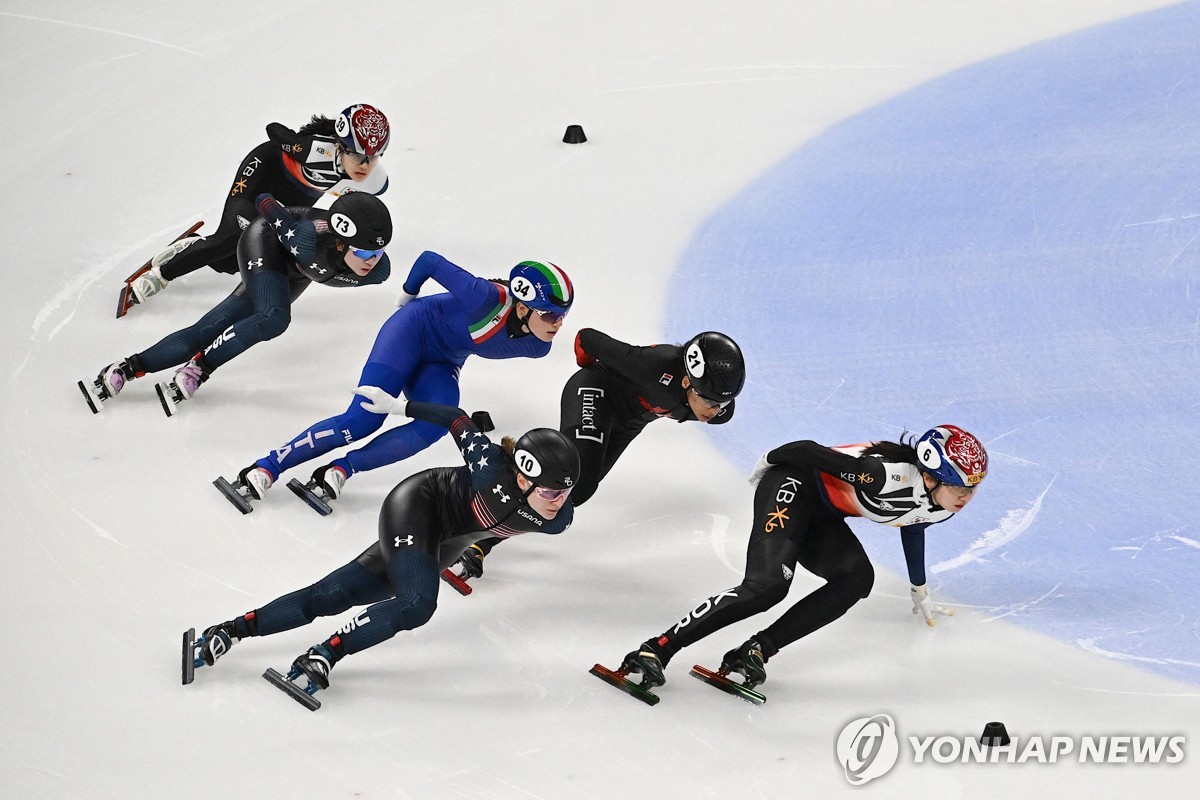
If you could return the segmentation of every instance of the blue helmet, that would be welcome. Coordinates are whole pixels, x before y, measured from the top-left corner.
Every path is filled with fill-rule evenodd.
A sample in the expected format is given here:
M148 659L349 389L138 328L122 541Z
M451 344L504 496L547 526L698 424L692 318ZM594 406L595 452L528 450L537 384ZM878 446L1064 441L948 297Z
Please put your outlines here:
M568 312L573 302L573 286L567 274L552 262L524 261L515 266L510 272L509 287L513 297L535 311L563 316Z

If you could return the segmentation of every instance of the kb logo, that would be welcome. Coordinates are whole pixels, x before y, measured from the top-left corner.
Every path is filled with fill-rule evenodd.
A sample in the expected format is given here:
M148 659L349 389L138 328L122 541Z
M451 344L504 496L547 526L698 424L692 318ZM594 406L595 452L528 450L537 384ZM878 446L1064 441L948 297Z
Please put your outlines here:
M856 719L845 726L837 739L836 752L849 783L858 786L882 776L892 769L898 759L899 743L894 720L886 714L878 714L873 716Z

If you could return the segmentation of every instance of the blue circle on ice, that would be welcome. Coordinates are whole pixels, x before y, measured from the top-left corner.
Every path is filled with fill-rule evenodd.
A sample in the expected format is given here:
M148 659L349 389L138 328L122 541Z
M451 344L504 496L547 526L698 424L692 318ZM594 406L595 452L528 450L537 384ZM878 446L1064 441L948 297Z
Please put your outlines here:
M732 425L714 431L748 469L761 451L798 438L838 444L917 433L947 421L972 431L990 448L991 472L972 505L956 519L930 529L926 544L931 586L941 595L1091 650L1200 683L1200 540L1193 473L1200 432L1200 53L1195 43L1200 4L1187 3L1088 29L959 70L840 123L796 151L718 210L696 233L672 280L669 336L680 342L701 328L730 332L746 351L749 376ZM890 528L854 524L875 562L905 574L899 538ZM735 296L724 290L731 279L743 289Z

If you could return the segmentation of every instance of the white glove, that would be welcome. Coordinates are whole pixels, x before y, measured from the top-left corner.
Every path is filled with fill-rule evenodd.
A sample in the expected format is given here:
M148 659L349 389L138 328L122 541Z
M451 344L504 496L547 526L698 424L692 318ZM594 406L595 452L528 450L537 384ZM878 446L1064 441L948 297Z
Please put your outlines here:
M748 480L751 485L757 485L767 470L774 466L767 459L767 453L763 453L753 468Z
M419 296L415 294L410 294L402 288L401 292L396 302L396 307L401 308L414 299Z
M380 414L393 414L404 415L407 401L392 396L380 388L372 386L360 386L355 389L355 394L367 398L360 406L370 412Z
M920 614L924 617L927 626L936 627L934 614L940 614L946 616L954 616L954 610L939 604L935 604L928 590L926 585L917 586L913 585L910 590L910 594L913 604L913 615Z

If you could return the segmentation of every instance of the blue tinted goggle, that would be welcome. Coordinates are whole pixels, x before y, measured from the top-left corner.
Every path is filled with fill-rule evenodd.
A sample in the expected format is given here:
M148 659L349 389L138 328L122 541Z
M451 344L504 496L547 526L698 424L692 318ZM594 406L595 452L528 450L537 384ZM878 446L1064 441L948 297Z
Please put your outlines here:
M355 256L365 261L375 257L380 256L385 252L384 248L372 250L367 250L355 248L352 248L352 251Z

